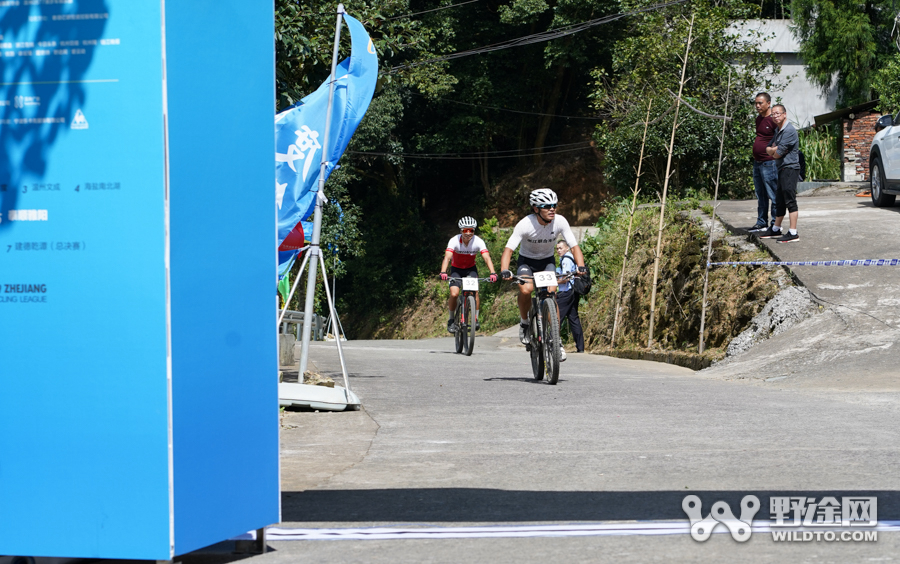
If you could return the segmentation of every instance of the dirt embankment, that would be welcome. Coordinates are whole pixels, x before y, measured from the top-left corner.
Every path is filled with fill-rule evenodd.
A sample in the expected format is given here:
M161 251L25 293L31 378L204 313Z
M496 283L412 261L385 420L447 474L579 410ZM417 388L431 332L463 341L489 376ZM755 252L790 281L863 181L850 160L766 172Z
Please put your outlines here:
M659 209L647 209L636 214L630 255L624 274L619 312L619 320L614 346L618 350L697 353L699 347L703 292L708 236L696 219L683 211L674 213L667 220L663 235L654 315L654 343L648 348L654 268L658 229ZM704 330L705 340L704 364L723 357L727 346L783 287L793 283L782 269L722 267L709 270L707 306ZM616 297L619 291L622 260L614 261L613 253L623 253L626 230L608 233L601 253L607 257L605 264L616 267L615 272L605 271L596 295L591 296L580 308L588 347L601 352L612 348ZM725 237L713 242L712 262L770 260L769 255L741 237Z

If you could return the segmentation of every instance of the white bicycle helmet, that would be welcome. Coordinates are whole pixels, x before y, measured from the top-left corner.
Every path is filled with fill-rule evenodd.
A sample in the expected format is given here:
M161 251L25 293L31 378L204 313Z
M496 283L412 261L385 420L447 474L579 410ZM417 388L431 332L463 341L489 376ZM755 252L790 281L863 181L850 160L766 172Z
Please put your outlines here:
M558 199L557 194L552 190L548 188L541 188L535 190L530 193L529 201L531 205L538 206L548 204L558 204Z
M460 229L469 228L473 229L477 227L477 223L475 219L469 216L466 216L459 220L458 225Z

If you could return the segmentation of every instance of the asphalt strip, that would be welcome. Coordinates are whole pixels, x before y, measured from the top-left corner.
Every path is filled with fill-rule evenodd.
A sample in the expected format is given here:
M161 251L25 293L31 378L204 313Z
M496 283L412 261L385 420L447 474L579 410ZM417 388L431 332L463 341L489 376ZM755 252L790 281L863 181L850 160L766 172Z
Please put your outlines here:
M305 540L369 540L424 539L492 538L541 537L674 535L679 534L690 534L690 523L683 521L643 521L624 523L603 523L550 525L451 527L383 527L361 528L296 528L270 527L266 529L266 542ZM831 527L808 527L772 528L768 522L757 522L752 525L752 533L766 533L778 530L823 532L849 530ZM867 527L868 531L900 532L900 521L882 521L873 529ZM254 531L230 540L256 540ZM722 524L714 528L713 533L729 533L728 529Z

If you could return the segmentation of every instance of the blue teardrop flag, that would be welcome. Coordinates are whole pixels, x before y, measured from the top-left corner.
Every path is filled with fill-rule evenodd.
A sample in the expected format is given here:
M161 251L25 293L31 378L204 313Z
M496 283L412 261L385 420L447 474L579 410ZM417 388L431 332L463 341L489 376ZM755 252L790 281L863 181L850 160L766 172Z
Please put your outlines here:
M278 207L278 245L301 219L305 233L312 235L311 216L314 210L320 172L329 89L327 80L315 91L290 108L275 116L276 145L276 200ZM329 144L326 153L325 179L333 171L368 107L374 92L378 73L378 63L375 48L364 27L357 19L345 14L344 18L350 30L352 47L351 56L337 65L335 73L335 86Z

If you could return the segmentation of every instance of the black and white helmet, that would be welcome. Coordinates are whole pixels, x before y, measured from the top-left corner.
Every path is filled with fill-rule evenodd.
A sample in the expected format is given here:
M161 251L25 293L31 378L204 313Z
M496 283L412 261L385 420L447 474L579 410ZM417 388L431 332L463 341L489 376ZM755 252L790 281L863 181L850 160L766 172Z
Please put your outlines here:
M538 206L548 204L558 204L558 199L557 194L552 190L548 188L541 188L533 191L530 194L529 200L531 205Z
M466 216L459 220L458 225L460 229L469 228L473 229L477 227L477 222L472 216Z

